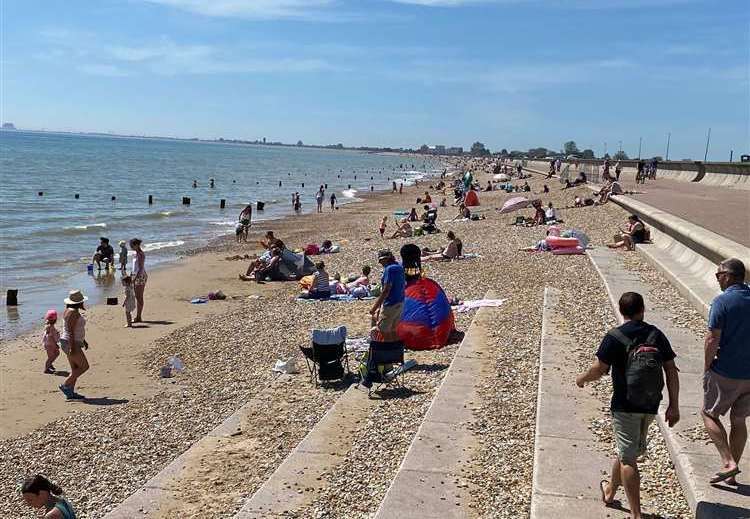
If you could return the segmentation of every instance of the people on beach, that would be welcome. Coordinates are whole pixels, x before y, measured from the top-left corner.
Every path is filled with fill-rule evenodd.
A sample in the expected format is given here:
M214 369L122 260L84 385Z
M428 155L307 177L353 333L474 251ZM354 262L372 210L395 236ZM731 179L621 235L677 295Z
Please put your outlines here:
M323 212L322 206L323 208L324 195L325 197L323 186L321 185L319 189L316 193L316 200L317 210L318 214Z
M635 250L635 245L646 241L647 234L646 227L637 215L633 214L628 217L628 222L625 229L620 229L620 239L611 244L607 244L609 248L624 248L630 251Z
M620 177L622 170L622 168L620 160L618 160L615 165L615 180L619 182Z
M120 240L118 244L120 248L119 253L119 258L120 269L122 273L126 272L127 268L127 262L128 250L126 246L126 242L124 240Z
M85 339L85 333L86 319L80 312L84 309L84 303L89 299L79 290L72 290L64 301L66 309L63 315L63 324L60 339L60 347L66 355L71 369L70 375L59 387L60 391L65 395L68 400L80 400L86 398L75 392L75 386L80 376L90 368L84 350L88 349L88 344Z
M558 217L555 207L554 209L553 202L549 201L547 209L545 209L545 223L553 223L558 221Z
M431 196L430 195L428 191L426 191L425 190L423 199L420 202L428 204L432 202Z
M300 193L296 192L293 199L293 207L295 212L297 213L301 212L301 202Z
M103 262L106 269L113 265L114 259L114 251L112 247L109 243L109 239L105 237L101 237L99 246L98 246L92 259L92 263L97 265L98 270L102 270L102 264Z
M347 291L351 292L359 287L369 287L370 283L369 276L371 272L371 269L369 265L363 265L361 275L346 285Z
M337 199L335 193L332 192L330 196L330 203L331 211L334 211L336 208L336 203Z
M576 384L582 388L586 383L596 381L611 370L613 392L610 409L617 455L613 463L610 478L600 482L601 499L606 506L614 501L617 490L623 485L629 506L631 519L641 519L640 482L637 459L646 452L649 425L653 422L661 401L665 376L669 400L665 415L665 422L672 428L680 419L678 394L679 390L678 370L674 360L676 356L668 340L660 330L644 321L645 306L641 294L626 291L619 299L619 310L624 319L624 324L609 331L603 339L596 354L596 359L588 370L576 377Z
M566 179L566 185L562 188L563 190L582 185L587 183L587 177L584 171L580 171L572 183Z
M247 204L245 208L241 211L238 217L238 221L241 227L241 232L237 236L237 241L247 241L248 231L251 226L252 216L252 204Z
M265 249L270 250L277 248L283 251L286 248L284 242L275 236L273 231L270 230L266 232L265 239L260 241L261 246Z
M536 200L531 204L534 208L533 225L544 225L546 220L546 214L545 210L542 205L541 200Z
M412 207L410 213L408 216L408 221L413 222L419 221L419 217L417 213L416 208Z
M325 269L325 265L323 261L320 261L315 264L316 271L313 275L313 279L310 287L307 293L300 296L301 298L312 299L327 299L331 297L330 279L329 275Z
M403 190L403 183L400 183L399 186L399 191L398 189L399 194L402 194Z
M446 236L449 241L445 248L441 252L434 254L429 253L421 257L422 261L446 260L449 261L459 258L462 254L462 243L460 239L456 237L455 233L449 230Z
M25 480L21 487L21 492L24 503L33 509L44 510L44 519L76 519L76 513L71 503L66 498L62 497L63 491L61 487L53 483L42 475L39 474Z
M43 372L46 374L54 374L56 371L53 363L59 356L60 349L59 346L60 335L55 326L58 316L56 310L51 309L46 312L45 319L45 327L42 339L42 344L45 349L47 356Z
M392 193L396 193L397 191L397 185L395 181L393 181L392 184Z
M411 237L413 234L413 230L408 218L404 218L397 226L397 228L393 234L391 235L391 239L407 237Z
M142 241L138 238L134 238L130 240L130 246L135 252L131 274L133 277L133 282L136 299L136 316L132 322L142 322L142 314L144 306L144 298L145 288L148 277L145 266L145 253L142 248Z
M460 219L470 219L471 217L471 213L470 209L464 204L462 202L459 206L459 208L458 213L450 220L453 221Z
M380 237L383 238L386 230L388 216L383 216L380 223L379 228Z
M127 275L122 277L121 282L124 292L124 299L122 305L125 311L126 319L126 327L132 327L132 313L136 308L136 298L132 275Z
M705 358L703 382L704 398L702 413L705 428L720 456L722 467L710 481L711 485L722 482L737 487L736 477L740 472L739 464L747 442L747 419L750 414L750 349L748 341L750 334L750 287L745 283L746 271L744 263L740 259L732 258L721 262L716 273L716 278L722 291L711 303L708 321L709 330L705 338ZM729 412L729 434L719 418Z
M266 262L260 260L250 272L250 269L245 276L240 276L241 279L246 280L254 279L258 284L267 279L274 281L282 278L280 271L281 258L282 254L282 249L278 247L271 248L271 258Z
M374 302L369 312L372 318L372 324L371 339L381 341L394 341L399 339L396 330L403 311L406 285L404 269L396 260L392 252L386 248L378 252L378 261L384 269L381 279L381 292Z
M645 184L646 175L645 168L645 161L639 158L637 165L636 180L636 184Z

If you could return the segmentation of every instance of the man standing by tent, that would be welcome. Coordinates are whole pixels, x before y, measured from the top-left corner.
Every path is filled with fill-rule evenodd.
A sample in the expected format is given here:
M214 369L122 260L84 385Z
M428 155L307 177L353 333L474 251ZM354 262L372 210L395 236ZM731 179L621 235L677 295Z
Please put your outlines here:
M381 283L382 290L370 310L373 323L373 328L371 334L371 339L387 342L399 340L396 329L401 317L404 305L405 289L405 275L403 267L398 263L390 250L385 249L378 252L378 261L384 267Z

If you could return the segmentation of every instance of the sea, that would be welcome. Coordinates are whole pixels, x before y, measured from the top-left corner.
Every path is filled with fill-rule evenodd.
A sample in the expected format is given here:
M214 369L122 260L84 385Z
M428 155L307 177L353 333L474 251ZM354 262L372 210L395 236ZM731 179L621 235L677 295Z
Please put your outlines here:
M340 205L359 201L358 194L391 189L392 181L409 185L422 178L440 173L442 167L438 161L394 154L284 146L272 146L169 139L5 130L0 131L0 286L2 294L0 316L0 334L4 341L41 324L47 308L62 310L62 300L72 288L81 288L95 304L120 293L119 277L88 268L100 237L108 237L117 257L119 241L137 237L143 239L149 269L173 261L183 251L199 247L223 235L233 234L239 213L248 203L264 202L264 211L253 211L253 221L279 218L293 213L292 193L300 193L303 213L315 210L315 195L320 185L327 185L326 202L333 191ZM18 289L18 306L6 306L6 290ZM183 197L189 197L190 205L183 204Z

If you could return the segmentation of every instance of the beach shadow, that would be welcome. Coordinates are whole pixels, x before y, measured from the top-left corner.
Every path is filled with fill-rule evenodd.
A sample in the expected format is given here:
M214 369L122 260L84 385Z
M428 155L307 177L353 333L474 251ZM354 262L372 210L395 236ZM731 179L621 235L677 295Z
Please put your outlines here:
M419 372L423 372L430 373L447 369L449 366L449 364L439 363L432 363L428 364L417 364L408 371Z
M416 391L407 387L396 387L392 388L388 387L383 387L385 388L378 389L372 392L371 398L374 399L386 400L395 399L406 399L416 395L423 394L423 391Z
M133 323L131 327L129 328L134 329L146 329L150 328L150 326L146 324L140 323Z
M727 492L741 495L750 497L750 485L744 484L739 484L735 487L723 484L714 484L713 487L720 490Z
M115 399L107 397L98 397L94 398L85 398L82 402L86 404L99 406L103 406L118 405L127 403L130 401L127 399Z
M165 320L145 320L140 323L133 323L136 324L145 324L164 325L170 325L175 323L173 321Z
M56 370L54 373L55 376L66 377L67 377L71 374L67 371L63 370Z
M465 336L465 332L457 330L455 330L450 334L447 345L448 343L449 345L456 344L460 344L463 340Z

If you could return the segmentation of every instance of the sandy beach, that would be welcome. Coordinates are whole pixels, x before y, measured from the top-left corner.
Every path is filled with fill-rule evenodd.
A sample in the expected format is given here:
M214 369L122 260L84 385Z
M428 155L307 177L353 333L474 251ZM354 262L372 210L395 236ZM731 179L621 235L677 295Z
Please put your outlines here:
M383 246L396 251L408 241L435 248L445 245L445 231L453 230L464 242L464 251L481 254L477 259L427 264L427 275L438 281L450 296L478 300L490 289L508 300L491 340L497 354L490 361L498 377L485 387L475 413L484 441L473 463L472 505L477 517L516 517L529 513L536 390L537 361L543 289L549 285L561 289L570 322L581 338L581 361L590 358L602 334L615 322L600 280L586 257L528 253L517 250L544 238L544 227L510 227L516 215L500 215L493 209L517 193L481 193L480 221L444 222L455 215L456 208L442 208L437 222L443 233L410 239L381 240L376 231L381 215L390 215L388 233L393 232L392 210L419 207L413 200L429 188L430 181L405 189L403 194L377 193L337 211L287 218L253 229L250 244L237 246L230 239L183 258L175 265L152 272L146 294L145 327L125 330L122 308L98 306L87 311L90 369L80 380L79 389L91 402L65 402L57 387L61 378L42 374L43 355L38 331L10 342L0 354L0 449L9 454L0 463L0 511L11 517L34 517L17 496L16 484L26 475L40 470L62 484L83 517L101 517L249 399L263 396L252 427L212 461L214 470L199 474L184 485L191 489L191 499L160 517L226 517L232 515L342 393L343 387L314 388L308 380L298 346L308 344L310 328L346 324L350 336L364 336L369 326L368 303L296 302L297 283L248 284L237 279L249 262L226 260L233 255L259 252L254 242L270 227L291 249L328 239L341 245L342 253L323 256L329 273L353 274L368 263L379 278L375 252ZM383 400L360 422L347 459L329 477L330 491L301 517L368 517L377 507L456 349L454 344L438 351L409 354L419 365L407 375L410 397ZM615 205L564 210L576 194L590 196L586 186L565 191L550 180L551 194L533 195L554 203L567 227L584 229L597 247L606 243L627 215ZM648 511L680 516L687 510L667 452L656 438L652 462L643 468L644 505ZM283 384L270 369L276 359L296 356L302 372ZM185 361L186 371L171 379L159 379L159 368L172 353ZM228 300L193 306L188 300L221 288ZM665 292L662 299L680 309L679 296L664 283L655 285ZM466 331L473 314L457 314L457 328ZM383 445L378 461L367 455L366 445ZM477 164L473 169L483 187L490 176ZM535 194L541 192L542 178L528 179ZM632 267L661 278L635 259ZM604 395L608 381L590 389ZM611 438L602 435L602 449L611 448Z

